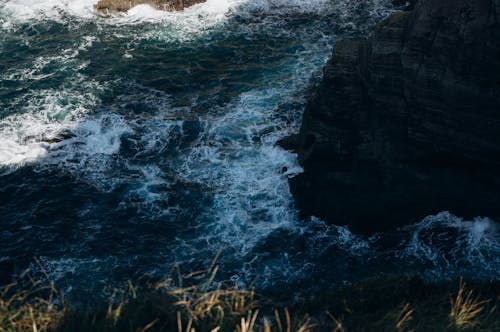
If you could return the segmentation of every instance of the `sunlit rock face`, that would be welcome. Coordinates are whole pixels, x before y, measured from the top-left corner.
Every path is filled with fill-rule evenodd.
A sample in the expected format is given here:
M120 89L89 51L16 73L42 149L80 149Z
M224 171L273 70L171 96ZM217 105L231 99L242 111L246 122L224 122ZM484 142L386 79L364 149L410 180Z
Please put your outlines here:
M99 0L98 3L94 5L94 10L99 16L107 17L120 12L125 12L134 7L141 4L149 5L156 9L160 10L171 11L178 11L196 4L201 3L206 1L204 0Z

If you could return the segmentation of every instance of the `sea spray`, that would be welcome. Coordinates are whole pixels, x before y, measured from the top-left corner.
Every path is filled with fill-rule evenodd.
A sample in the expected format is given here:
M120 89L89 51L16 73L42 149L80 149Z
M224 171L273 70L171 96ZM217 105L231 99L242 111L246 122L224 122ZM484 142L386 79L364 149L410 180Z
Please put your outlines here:
M492 222L464 221L452 216L447 217L456 227L441 227L442 215L411 227L363 239L344 227L328 225L315 218L299 221L286 179L301 172L295 155L274 145L280 139L297 131L308 96L321 78L321 71L337 38L364 36L374 23L392 10L387 1L251 1L209 1L177 13L159 12L142 5L109 20L94 15L91 1L34 1L8 1L0 3L0 50L7 56L0 58L0 135L1 143L0 209L5 231L0 236L5 245L0 252L4 280L19 266L27 267L36 253L49 275L70 294L91 293L109 284L109 291L120 282L145 273L160 279L177 263L185 271L192 271L221 252L218 278L266 289L279 289L283 285L297 285L305 291L318 289L323 284L342 283L389 272L418 273L437 278L473 271L480 278L498 278L498 240ZM450 246L438 247L433 238L447 236Z

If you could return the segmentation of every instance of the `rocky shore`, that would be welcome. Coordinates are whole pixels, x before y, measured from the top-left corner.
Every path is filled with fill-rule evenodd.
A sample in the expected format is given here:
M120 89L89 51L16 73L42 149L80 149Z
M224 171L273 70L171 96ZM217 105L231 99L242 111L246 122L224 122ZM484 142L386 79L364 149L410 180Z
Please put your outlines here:
M94 11L99 15L103 17L107 17L121 12L125 12L134 7L138 5L144 4L149 5L158 10L173 11L183 10L183 9L194 5L200 3L205 2L205 0L99 0L94 6Z
M356 232L369 233L419 221L427 215L446 210L463 217L487 216L500 221L500 0L417 0L410 11L397 12L378 25L369 40L344 40L336 43L332 57L324 69L324 79L306 109L299 134L281 141L284 147L295 150L305 171L290 180L290 187L302 216L314 215L335 224L348 225Z

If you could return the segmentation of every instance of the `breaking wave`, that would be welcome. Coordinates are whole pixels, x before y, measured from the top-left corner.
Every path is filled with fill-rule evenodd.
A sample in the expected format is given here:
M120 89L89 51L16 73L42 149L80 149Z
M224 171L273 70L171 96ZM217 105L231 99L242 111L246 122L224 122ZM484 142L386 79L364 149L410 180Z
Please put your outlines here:
M473 272L476 278L500 278L498 225L482 217L468 222L445 212L406 228L365 238L350 233L347 228L326 224L315 218L299 221L288 186L288 178L302 172L295 155L274 145L278 140L298 130L303 109L312 88L321 78L321 71L337 38L364 36L371 26L392 10L388 1L210 0L177 13L162 12L141 5L122 15L105 20L92 13L93 1L45 0L11 0L0 3L0 51L7 56L0 59L0 213L6 220L1 240L9 246L0 250L0 264L11 266L28 265L35 251L51 277L64 285L68 291L125 281L137 272L159 276L176 263L190 270L221 252L221 278L272 289L275 285L300 283L302 289L318 287L323 283L341 283L385 273L419 273L430 278L445 278Z

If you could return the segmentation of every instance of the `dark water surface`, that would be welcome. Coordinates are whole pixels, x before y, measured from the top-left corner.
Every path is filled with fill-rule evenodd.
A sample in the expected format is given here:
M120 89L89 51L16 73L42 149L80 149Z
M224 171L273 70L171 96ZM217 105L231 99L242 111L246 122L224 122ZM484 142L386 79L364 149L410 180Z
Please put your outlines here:
M212 0L180 13L162 13L140 6L124 17L109 19L95 18L90 9L93 1L45 0L9 0L0 2L0 280L6 281L32 264L35 255L53 279L70 294L115 287L127 280L145 274L161 278L178 262L183 270L197 270L221 251L219 278L268 290L280 286L306 289L356 280L384 273L419 273L432 279L463 275L495 280L500 277L500 245L498 224L484 218L466 222L445 212L398 231L361 239L342 227L328 226L316 219L298 220L286 179L301 172L295 155L275 146L275 141L298 130L305 103L337 39L362 36L391 10L386 1L313 0L309 1L261 0L235 1Z

